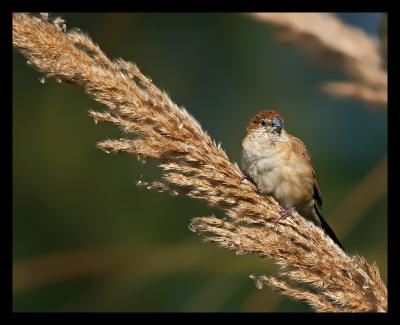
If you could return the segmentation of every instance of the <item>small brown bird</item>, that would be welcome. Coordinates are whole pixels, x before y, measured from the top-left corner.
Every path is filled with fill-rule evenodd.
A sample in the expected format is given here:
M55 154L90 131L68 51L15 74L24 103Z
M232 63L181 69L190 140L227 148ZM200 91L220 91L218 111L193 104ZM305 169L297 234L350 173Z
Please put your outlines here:
M284 128L284 117L279 113L272 110L266 110L257 114L250 122L246 130L246 135L242 143L242 166L247 177L256 184L259 191L263 194L272 195L284 209L280 213L278 220L288 217L295 209L301 215L323 229L333 240L338 246L343 247L330 227L319 212L318 207L322 207L321 194L311 162L310 155L302 141L286 132Z

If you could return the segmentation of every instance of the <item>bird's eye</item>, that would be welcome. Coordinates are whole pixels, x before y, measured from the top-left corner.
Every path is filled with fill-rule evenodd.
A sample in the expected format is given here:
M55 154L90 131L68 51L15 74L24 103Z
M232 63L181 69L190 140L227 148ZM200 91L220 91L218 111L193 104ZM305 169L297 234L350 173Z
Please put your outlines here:
M262 120L260 123L261 126L266 126L266 124L267 124L265 120Z

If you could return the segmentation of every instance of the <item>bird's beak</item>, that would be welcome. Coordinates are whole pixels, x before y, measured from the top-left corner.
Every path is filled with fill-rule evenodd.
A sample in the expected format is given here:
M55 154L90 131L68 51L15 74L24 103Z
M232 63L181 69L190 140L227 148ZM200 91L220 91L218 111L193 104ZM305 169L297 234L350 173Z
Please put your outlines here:
M280 133L281 133L283 126L282 120L278 118L274 118L272 121L272 125L277 132Z

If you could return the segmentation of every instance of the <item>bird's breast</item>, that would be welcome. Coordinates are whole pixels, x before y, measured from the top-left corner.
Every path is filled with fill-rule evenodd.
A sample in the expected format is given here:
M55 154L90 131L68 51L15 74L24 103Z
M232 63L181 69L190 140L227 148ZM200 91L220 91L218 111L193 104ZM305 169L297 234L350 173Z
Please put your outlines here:
M295 206L301 202L312 200L313 184L312 166L303 160L301 156L296 155L290 148L290 143L282 143L272 146L265 146L261 149L259 145L252 143L247 144L243 143L243 159L242 164L246 173L256 184L260 192L264 194L270 194L275 197L281 205L286 207Z
M271 193L278 183L282 181L286 173L282 173L287 163L289 151L285 150L285 146L281 145L278 146L252 140L246 141L243 142L242 165L246 173L256 184L260 192L265 193Z

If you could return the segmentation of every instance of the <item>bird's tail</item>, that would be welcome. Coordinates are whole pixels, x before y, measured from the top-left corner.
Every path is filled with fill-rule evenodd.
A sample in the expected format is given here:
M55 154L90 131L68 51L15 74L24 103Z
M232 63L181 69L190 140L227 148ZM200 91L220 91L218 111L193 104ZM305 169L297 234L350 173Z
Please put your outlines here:
M321 227L330 238L344 251L344 248L336 236L334 232L327 222L325 220L321 214L316 206L314 206L314 207L319 218L321 223Z

